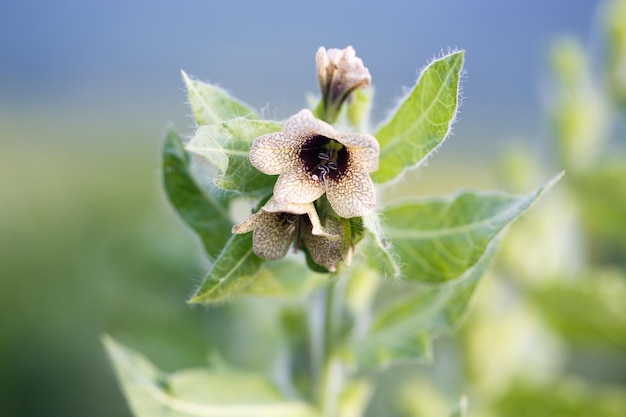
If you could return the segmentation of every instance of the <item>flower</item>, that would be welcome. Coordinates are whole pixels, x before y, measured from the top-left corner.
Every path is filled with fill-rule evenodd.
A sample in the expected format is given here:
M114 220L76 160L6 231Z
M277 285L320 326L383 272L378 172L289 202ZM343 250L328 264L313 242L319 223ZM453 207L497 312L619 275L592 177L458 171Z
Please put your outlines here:
M294 203L301 204L313 202L325 193L331 206L340 217L348 218L367 215L373 210L376 200L374 185L368 173L378 170L379 145L374 137L366 134L346 133L337 133L331 125L315 118L310 110L304 109L288 119L284 126L283 131L264 135L255 139L250 150L250 160L253 166L268 175L280 175L274 187L274 198L280 204Z
M318 80L322 96L322 103L325 115L325 120L333 122L336 118L342 105L356 89L369 87L371 83L371 77L368 70L364 65L361 59L355 56L355 50L349 46L343 50L332 48L327 50L323 47L319 48L316 54L316 61Z
M302 240L307 241L313 236L318 239L330 241L339 241L339 235L329 233L322 226L313 203L301 204L289 203L281 206L272 197L260 210L238 225L233 226L232 233L241 234L253 231L253 252L265 260L276 260L285 256L291 245L295 241L295 251L297 251ZM315 239L314 242L321 242Z
M310 254L313 261L319 265L326 266L332 273L336 270L335 265L340 261L344 261L346 265L350 265L354 249L351 237L351 230L350 221L346 219L342 219L328 216L324 220L324 225L327 230L339 236L339 239L329 239L324 236L316 235L311 233L303 235L303 241Z

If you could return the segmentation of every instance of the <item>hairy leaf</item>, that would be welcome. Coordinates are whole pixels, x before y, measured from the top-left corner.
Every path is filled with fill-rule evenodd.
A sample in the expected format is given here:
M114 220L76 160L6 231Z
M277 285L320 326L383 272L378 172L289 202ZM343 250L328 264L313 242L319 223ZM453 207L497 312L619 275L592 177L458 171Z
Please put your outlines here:
M189 301L189 303L210 303L223 301L248 286L263 262L262 259L253 253L252 244L252 233L244 234L233 234L230 238L220 254L213 264L211 269L199 288Z
M181 71L183 79L187 89L190 105L192 109L194 118L199 126L219 123L225 120L240 118L257 119L258 115L248 106L233 98L226 92L222 89L216 86L196 80L191 79L184 71Z
M231 234L232 225L228 211L228 201L203 192L194 179L190 171L190 159L183 146L180 136L174 130L168 130L163 149L163 180L167 196L172 205L187 225L197 233L203 242L206 252L210 259L217 257Z
M103 341L125 396L134 415L138 417L278 417L313 417L319 415L315 409L307 403L299 401L286 401L274 385L260 376L225 370L196 369L169 374L162 372L141 355L127 348L108 336L104 336Z
M476 285L488 266L494 251L492 245L475 264L471 266L461 275L454 280L444 284L418 284L406 282L394 284L393 292L397 294L388 301L376 314L369 331L365 338L356 342L354 347L357 361L362 366L373 367L404 359L418 359L431 360L430 340L433 335L454 325L466 310Z
M379 170L371 174L375 182L383 183L398 177L404 170L416 166L431 154L444 140L448 136L458 108L460 79L464 58L464 51L458 51L432 61L422 72L416 85L387 122L378 131L375 135L381 145Z
M366 244L363 249L367 256L368 263L379 270L382 276L396 278L400 277L400 267L398 263L397 258L392 252L391 244L385 236L379 218L378 213L374 212L363 218L367 240Z
M277 177L264 174L252 166L248 158L251 145L255 138L264 134L276 132L282 130L282 124L273 121L253 120L242 118L236 118L216 124L200 126L191 141L187 144L186 149L191 152L201 156L214 165L219 171L214 183L221 188L246 194L259 195L266 194L272 190Z
M403 359L430 358L430 339L439 332L452 326L460 319L466 310L476 286L492 259L498 236L506 226L523 213L542 193L559 179L560 175L526 196L516 196L499 193L464 192L447 199L432 199L399 203L384 211L389 234L399 259L403 261L402 274L407 279L388 286L388 294L382 294L379 298L372 323L366 336L355 343L357 361L364 366L374 366Z
M383 212L384 224L397 255L404 262L402 266L402 276L408 280L435 282L444 282L457 278L480 259L493 239L497 237L508 224L523 213L539 196L559 179L560 175L526 196L513 195L499 192L488 193L471 191L465 191L448 198L438 198L402 201L389 206Z

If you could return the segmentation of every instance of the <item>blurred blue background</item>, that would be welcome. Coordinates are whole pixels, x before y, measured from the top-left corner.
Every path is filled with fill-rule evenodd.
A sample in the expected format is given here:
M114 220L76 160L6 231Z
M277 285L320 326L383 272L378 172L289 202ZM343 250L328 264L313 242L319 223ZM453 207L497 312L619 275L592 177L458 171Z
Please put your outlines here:
M482 137L501 138L516 134L536 134L539 118L538 94L547 46L559 34L570 33L588 40L596 11L597 1L504 2L494 1L343 2L237 1L217 2L199 1L86 1L2 1L0 20L0 96L4 116L21 111L75 124L87 119L103 126L119 126L121 120L136 127L144 123L157 133L166 120L186 128L184 97L179 75L180 68L204 80L218 83L256 108L264 108L270 117L285 118L304 105L303 91L317 91L313 57L318 46L335 47L353 45L372 73L376 88L376 114L380 119L414 81L419 68L441 51L459 47L467 50L467 77L464 87L465 102L457 129L463 133L480 131ZM455 139L471 148L469 140Z
M378 122L414 82L421 67L442 51L454 48L466 49L466 77L463 87L464 102L452 137L432 161L432 172L440 172L445 178L431 179L427 169L423 170L427 192L447 192L463 186L485 186L481 164L505 149L513 138L524 138L524 147L543 148L546 133L543 113L545 62L550 42L563 32L594 41L597 5L596 1L388 1L384 2L202 1L1 1L0 10L0 416L98 416L129 415L98 339L106 331L141 351L168 370L202 364L207 350L220 344L211 336L234 331L220 328L222 310L191 309L183 302L205 269L196 241L168 208L160 188L159 154L164 128L170 122L187 135L193 129L179 70L218 84L271 118L284 119L306 105L304 94L318 89L313 58L318 46L341 47L352 44L370 70L376 90L374 118ZM458 170L460 165L472 167L472 171Z

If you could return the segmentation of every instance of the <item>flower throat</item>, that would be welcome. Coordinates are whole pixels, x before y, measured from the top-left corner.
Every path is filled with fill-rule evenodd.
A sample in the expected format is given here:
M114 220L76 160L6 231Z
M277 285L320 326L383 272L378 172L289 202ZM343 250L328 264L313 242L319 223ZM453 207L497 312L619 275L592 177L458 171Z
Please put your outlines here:
M300 157L307 172L311 178L322 182L328 179L334 180L342 176L346 169L348 156L346 148L337 141L324 136L318 135L310 138L305 142L300 152Z

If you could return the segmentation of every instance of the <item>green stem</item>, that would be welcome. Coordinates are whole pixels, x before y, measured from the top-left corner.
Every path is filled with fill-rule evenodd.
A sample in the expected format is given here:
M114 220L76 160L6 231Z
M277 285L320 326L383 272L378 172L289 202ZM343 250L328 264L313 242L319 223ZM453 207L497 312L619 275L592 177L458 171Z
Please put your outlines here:
M320 101L313 111L313 115L317 118L331 124L335 123L338 117L340 108L329 108L327 104L322 100Z
M318 104L313 111L313 115L317 118L323 120L325 119L325 112L326 114L325 105L323 101L324 100L320 100Z
M324 417L337 417L338 413L338 405L339 393L341 392L344 378L343 371L343 364L337 354L341 328L342 314L344 291L344 283L339 277L333 276L331 281L323 288L324 326L323 331L323 370L320 376L318 386L319 400L320 408Z
M342 377L341 364L335 354L338 332L341 316L341 294L337 287L339 285L337 277L331 277L329 282L321 288L313 295L309 321L312 388L313 392L312 397L317 404L324 417L335 417L337 409L337 394L341 388Z
M322 399L321 404L322 417L340 417L338 412L339 406L339 397L342 390L344 376L343 373L343 365L340 359L335 354L331 354L327 359L325 364L321 388Z
M325 338L324 324L325 322L326 305L325 286L313 294L311 300L311 306L309 314L308 326L309 330L311 386L311 399L321 406L321 400L322 396L321 391L322 369L324 364Z
M324 316L324 348L323 352L325 363L331 354L333 349L335 329L335 321L339 318L336 316L335 305L335 293L336 281L330 281L324 288L324 305L325 309Z

